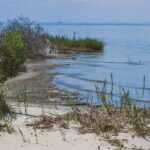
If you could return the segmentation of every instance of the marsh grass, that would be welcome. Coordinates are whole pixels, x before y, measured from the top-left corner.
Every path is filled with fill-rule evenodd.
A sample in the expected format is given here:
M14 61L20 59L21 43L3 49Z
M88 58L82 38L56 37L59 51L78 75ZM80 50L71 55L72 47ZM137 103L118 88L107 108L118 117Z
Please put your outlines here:
M99 107L89 106L88 107L88 111L83 113L81 111L77 111L77 109L75 109L71 112L68 113L64 115L58 115L54 117L46 116L42 116L42 118L38 121L36 123L36 127L39 129L44 129L51 128L56 124L60 126L58 127L63 127L66 129L70 128L69 127L69 123L73 122L79 124L78 131L83 134L88 133L95 133L96 135L100 135L104 133L108 133L117 135L120 131L123 131L127 129L130 131L134 132L139 135L142 136L150 135L150 128L146 125L148 125L148 122L147 122L149 110L147 109L145 113L145 110L136 108L136 110L127 110L123 108L122 108L121 112L120 110L113 107L109 107L109 111L111 111L111 115L105 111L99 109ZM31 126L35 125L35 123L31 124L27 126Z
M66 105L71 107L72 111L67 113L63 115L59 115L47 116L44 112L43 105L41 105L43 111L43 115L41 116L40 120L37 120L30 124L25 124L28 126L33 126L35 133L36 143L38 143L37 134L37 129L52 129L55 125L59 127L63 139L66 140L64 133L62 129L67 129L71 128L70 124L76 124L79 126L75 127L80 133L84 134L89 133L93 133L101 136L113 145L114 145L120 148L122 147L122 142L116 139L107 138L108 136L117 135L121 132L133 132L137 135L145 137L150 135L150 108L142 108L138 107L134 101L130 97L130 92L125 90L124 88L120 88L121 94L118 105L115 105L114 101L113 92L113 77L111 74L111 85L112 85L109 95L107 90L107 81L104 82L100 89L99 84L95 85L95 88L99 102L98 105L87 104L86 106L82 107L78 106L76 101L68 100ZM28 103L28 96L28 89L27 85L23 90L20 98L23 102ZM28 107L28 104L26 104L23 106ZM108 94L109 96L111 103L108 99ZM44 97L45 98L48 96Z
M75 101L68 101L68 106L69 104L72 109L72 111L63 115L49 116L43 115L40 120L31 124L28 124L28 126L33 126L36 124L37 129L42 129L53 128L54 125L57 125L62 128L68 129L70 128L69 123L79 124L78 128L77 128L79 132L83 134L88 133L94 133L97 135L102 135L106 134L113 135L118 135L119 132L134 132L136 135L144 137L150 135L150 126L149 128L150 120L150 109L148 108L142 108L137 106L135 102L130 98L130 93L127 89L127 91L123 88L121 88L121 93L120 100L118 105L115 105L113 100L110 102L107 101L108 96L107 95L107 83L106 80L103 84L102 88L100 89L98 85L95 86L97 95L99 101L99 105L91 105L89 104L84 107L86 108L79 108ZM114 143L120 147L122 147L121 141L115 140L110 141ZM111 87L110 94L109 94L111 98L109 99L113 99L112 94L113 96L113 87ZM112 78L111 76L111 81L113 82L113 76ZM106 139L105 135L103 137ZM113 86L113 83L111 85Z
M70 50L81 51L102 51L104 47L104 43L96 39L92 38L79 39L73 38L74 39L63 36L48 36L50 42L55 45L58 46L58 49L62 49L62 51L65 50L65 51L69 50L72 51Z

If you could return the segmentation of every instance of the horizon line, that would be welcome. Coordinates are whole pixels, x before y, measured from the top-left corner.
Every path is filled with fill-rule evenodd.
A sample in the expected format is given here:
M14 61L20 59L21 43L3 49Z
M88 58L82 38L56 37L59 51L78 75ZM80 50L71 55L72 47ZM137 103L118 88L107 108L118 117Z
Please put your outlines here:
M35 20L36 23L40 23L42 25L150 25L150 22L70 22L56 21L52 21L54 22L50 21L51 22L47 21L37 21ZM4 24L8 21L0 21L0 23Z
M45 25L43 24L47 25L45 24L52 25L50 24L54 25L52 24L56 25L54 24L59 25L150 25L150 22L63 22L59 21L57 22L40 22L38 23Z

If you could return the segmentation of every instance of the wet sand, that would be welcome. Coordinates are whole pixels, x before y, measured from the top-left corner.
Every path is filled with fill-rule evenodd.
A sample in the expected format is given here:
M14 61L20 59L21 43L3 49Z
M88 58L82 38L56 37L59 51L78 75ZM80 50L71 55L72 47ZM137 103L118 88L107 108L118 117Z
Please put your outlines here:
M60 90L53 84L52 85L52 80L55 75L56 74L51 73L47 73L47 68L50 69L55 67L59 67L62 65L52 64L47 65L44 61L35 62L31 62L31 61L26 63L27 68L27 72L23 73L22 73L18 76L14 78L10 79L6 82L7 88L7 92L6 90L7 95L6 99L8 103L18 103L19 100L21 102L18 97L24 95L26 96L26 102L29 104L45 104L49 103L54 104L63 104L65 105L67 100L72 99L73 99L76 94L75 93L71 93Z

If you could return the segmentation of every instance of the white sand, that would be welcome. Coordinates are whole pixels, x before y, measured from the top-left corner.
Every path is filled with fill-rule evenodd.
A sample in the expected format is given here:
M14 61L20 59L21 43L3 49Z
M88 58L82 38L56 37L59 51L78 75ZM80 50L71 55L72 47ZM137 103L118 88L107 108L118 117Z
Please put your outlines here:
M93 134L79 134L76 130L74 125L71 125L70 129L61 129L61 130L57 127L55 127L51 130L37 130L37 141L36 139L35 132L32 127L27 127L26 124L31 122L35 120L35 117L33 117L25 115L17 115L17 118L13 120L13 122L12 126L14 127L15 131L15 132L11 134L5 133L0 133L0 150L99 150L114 150L118 148L114 146L113 146L106 141L103 140L102 137L99 137ZM135 136L133 139L132 134L126 133L120 133L119 136L113 138L118 138L123 140L126 148L123 148L130 150L136 146L136 148L141 148L145 150L150 150L150 138L146 139ZM58 109L53 108L49 109L44 109L45 114L49 114L49 112L51 112L59 114L69 111L70 110L63 107L62 107ZM28 111L30 115L39 115L43 113L41 108L37 107L29 107ZM25 140L25 142L24 142L20 132L19 133L19 128L22 132ZM24 108L21 108L22 112L23 112Z
M26 124L34 121L40 117L36 117L34 116L39 116L43 114L43 110L46 115L51 115L51 113L56 114L63 114L71 110L70 109L70 108L62 106L60 106L56 110L55 107L44 109L39 108L41 107L29 107L28 106L27 111L29 115L18 115L15 117L17 118L12 121L12 125L15 131L11 134L5 133L7 132L0 132L0 150L115 150L119 148L114 146L113 146L102 138L103 137L99 137L94 134L79 134L76 129L74 124L72 124L69 130L63 129L62 128L60 132L60 128L56 127L50 130L37 130L37 138L36 140L35 132L32 127L27 127ZM125 148L122 149L125 149L130 150L133 148L139 149L150 150L150 137L146 139L139 137L136 136L133 138L131 133L120 133L119 136L115 137L115 136L112 138L117 138L123 140L123 141ZM28 64L27 63L29 72L25 73L24 73L17 77L9 80L8 82L10 83L15 81L30 78L39 74L40 73L32 70L33 69L33 65ZM17 109L13 103L13 106L16 112L19 112L18 107ZM24 112L24 108L22 106L21 111ZM22 136L19 130L21 130L23 137ZM41 66L36 64L34 66Z

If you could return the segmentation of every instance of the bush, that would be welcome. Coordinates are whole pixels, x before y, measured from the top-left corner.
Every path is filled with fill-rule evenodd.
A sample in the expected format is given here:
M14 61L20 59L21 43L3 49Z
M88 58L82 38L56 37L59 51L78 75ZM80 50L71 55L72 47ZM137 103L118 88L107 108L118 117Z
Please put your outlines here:
M5 30L17 30L21 32L22 33L25 44L25 54L26 58L33 59L37 59L45 57L46 54L45 49L47 45L47 38L46 34L45 34L43 29L40 25L33 21L30 21L27 17L21 16L17 18L12 20L8 20L6 27L5 25Z
M0 67L3 80L5 80L9 77L17 76L18 72L22 71L24 60L25 62L24 51L24 44L23 37L21 32L17 30L5 30L7 31L3 32L1 39L1 45L0 49L1 55L1 60Z

